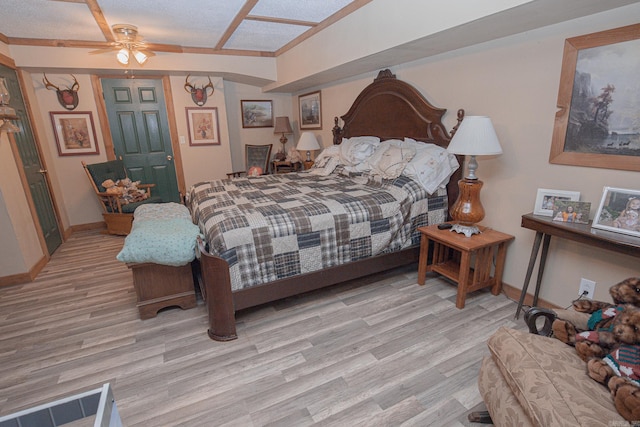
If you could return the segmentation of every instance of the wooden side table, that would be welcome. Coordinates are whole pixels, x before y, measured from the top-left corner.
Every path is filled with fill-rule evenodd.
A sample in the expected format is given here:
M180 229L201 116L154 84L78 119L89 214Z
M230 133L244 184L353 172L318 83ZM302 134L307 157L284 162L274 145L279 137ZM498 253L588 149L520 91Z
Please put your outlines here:
M272 164L273 173L276 174L295 172L302 170L302 163L298 162L297 163L293 163L286 161L273 161Z
M417 228L421 233L421 243L419 260L418 283L424 286L426 279L426 273L434 271L454 281L458 284L456 307L464 309L466 294L490 286L492 295L498 295L502 288L502 277L506 253L506 244L515 237L492 229L480 227L481 233L467 237L463 234L452 232L448 229L441 230L435 225ZM433 241L433 249L429 263L429 241ZM494 254L496 258L495 267L492 272Z

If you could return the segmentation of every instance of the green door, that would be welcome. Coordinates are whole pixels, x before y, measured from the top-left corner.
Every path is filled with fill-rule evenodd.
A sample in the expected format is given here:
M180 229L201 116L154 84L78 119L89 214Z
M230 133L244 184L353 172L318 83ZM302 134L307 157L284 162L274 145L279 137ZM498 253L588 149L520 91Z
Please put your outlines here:
M122 158L130 179L144 183L155 183L156 187L152 189L152 195L159 196L166 202L179 202L180 198L174 161L162 81L161 79L101 79L109 123L116 158Z
M24 102L15 70L0 65L0 77L4 77L11 97L9 106L15 109L19 120L14 122L21 130L13 134L20 156L33 203L35 207L37 218L46 243L48 253L51 255L62 244L62 238L55 212L46 176L47 171L43 167Z

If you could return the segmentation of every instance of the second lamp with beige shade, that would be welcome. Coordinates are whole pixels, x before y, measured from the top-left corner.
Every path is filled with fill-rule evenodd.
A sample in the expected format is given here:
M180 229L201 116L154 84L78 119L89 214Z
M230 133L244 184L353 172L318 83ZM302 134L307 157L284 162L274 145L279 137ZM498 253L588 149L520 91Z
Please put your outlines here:
M276 153L274 160L280 161L284 161L286 158L286 151L285 147L288 139L284 134L292 134L293 132L288 116L282 116L280 117L276 117L275 121L274 134L281 134L280 143L281 141L282 146L281 150Z

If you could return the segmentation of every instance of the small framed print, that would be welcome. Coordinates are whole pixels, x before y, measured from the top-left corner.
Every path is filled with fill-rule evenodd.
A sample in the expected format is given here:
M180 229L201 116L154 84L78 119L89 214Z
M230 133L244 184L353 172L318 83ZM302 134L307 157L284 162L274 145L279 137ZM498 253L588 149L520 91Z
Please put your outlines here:
M315 92L309 93L299 96L299 106L300 128L303 129L322 129L321 98L321 94L320 90Z
M273 113L273 104L271 100L241 100L242 126L244 128L257 128L272 127L274 126Z
M636 190L606 187L605 186L598 210L593 221L592 227L640 237L640 191Z
M192 107L186 107L187 120L189 136L189 146L221 145L220 139L218 122L217 107L204 108Z
M557 200L555 203L553 215L553 221L557 221L571 223L588 224L589 220L589 215L591 206L591 202L585 202L561 200Z
M59 156L67 156L99 154L99 148L96 139L96 135L91 112L63 112L50 112L55 137Z
M580 192L571 191L544 189L540 188L537 192L537 195L534 210L534 215L553 216L556 201L564 200L565 201L578 201L580 197Z

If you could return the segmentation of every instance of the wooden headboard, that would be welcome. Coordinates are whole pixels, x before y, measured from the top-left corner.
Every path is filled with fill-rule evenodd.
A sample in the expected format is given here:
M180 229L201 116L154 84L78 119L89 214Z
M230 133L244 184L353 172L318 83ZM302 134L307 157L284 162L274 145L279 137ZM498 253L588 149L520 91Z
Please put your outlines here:
M360 93L347 113L341 116L343 123L342 127L339 126L339 117L334 118L335 125L333 129L333 144L341 144L343 138L348 138L358 136L377 136L383 140L412 138L418 141L435 144L446 148L464 117L464 110L459 109L457 113L457 123L449 133L441 120L447 110L433 106L411 85L398 79L387 69L379 72L373 83L369 85ZM458 155L458 160L461 166L451 178L447 186L449 210L458 197L458 180L461 179L464 159Z

